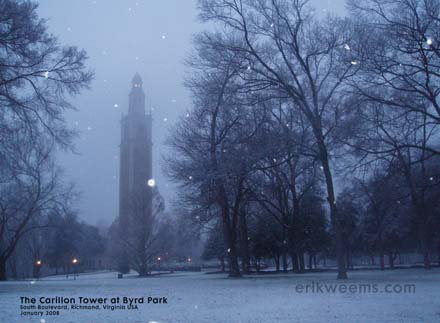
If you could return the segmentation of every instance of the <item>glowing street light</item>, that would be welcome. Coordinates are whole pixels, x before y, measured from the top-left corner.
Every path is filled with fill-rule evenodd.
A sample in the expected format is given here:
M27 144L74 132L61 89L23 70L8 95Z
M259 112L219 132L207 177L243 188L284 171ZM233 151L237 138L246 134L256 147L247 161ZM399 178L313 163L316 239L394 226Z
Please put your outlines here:
M77 265L79 261L78 260L75 256L72 260L72 262L74 269L74 280L76 280L77 270Z
M35 262L35 270L34 274L37 278L38 280L40 276L40 270L42 265L42 261L39 259L38 258Z
M160 273L161 258L160 255L158 258L157 256L158 266L158 272Z

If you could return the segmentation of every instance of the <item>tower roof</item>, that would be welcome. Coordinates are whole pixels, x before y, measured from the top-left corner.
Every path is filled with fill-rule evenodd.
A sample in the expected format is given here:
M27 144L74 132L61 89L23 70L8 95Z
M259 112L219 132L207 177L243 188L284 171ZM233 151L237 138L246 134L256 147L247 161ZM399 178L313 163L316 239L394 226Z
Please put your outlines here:
M136 73L133 78L132 81L132 86L135 87L142 87L142 83L143 84L141 76L137 73Z

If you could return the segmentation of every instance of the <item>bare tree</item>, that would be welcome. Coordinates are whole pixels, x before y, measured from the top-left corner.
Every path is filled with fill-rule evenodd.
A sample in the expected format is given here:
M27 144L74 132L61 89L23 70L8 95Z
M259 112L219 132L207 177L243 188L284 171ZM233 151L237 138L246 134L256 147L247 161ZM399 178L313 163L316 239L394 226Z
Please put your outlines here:
M242 240L246 230L245 218L246 214L243 207L246 194L245 180L256 160L260 159L263 151L251 149L250 143L255 137L260 125L264 122L265 114L260 114L261 105L257 106L258 98L248 96L238 84L240 80L239 75L241 69L245 68L242 59L234 53L221 53L212 43L212 39L221 39L223 35L206 33L198 36L195 41L196 50L188 62L192 75L188 78L186 83L193 95L194 109L178 123L167 143L178 153L174 157L167 159L168 172L171 178L179 182L187 192L197 197L190 200L192 207L203 206L208 214L221 216L225 243L227 250L230 276L240 276L238 257L239 234L241 238L242 255L246 258L246 241ZM224 37L224 41L232 44L237 41L232 37ZM244 259L244 269L248 268L248 260Z
M310 125L314 138L314 145L325 176L327 195L335 237L338 265L338 278L342 279L347 278L342 241L337 208L333 175L331 164L332 152L332 131L343 113L342 108L344 83L358 71L358 62L351 57L351 53L347 50L350 42L350 23L346 20L330 17L318 21L306 1L260 0L201 0L200 6L202 20L217 23L224 34L232 34L241 41L233 45L219 41L212 45L224 52L233 52L247 59L248 67L242 74L244 82L256 91L260 89L268 90L289 100L296 111L302 114Z
M437 128L440 123L440 75L438 71L440 66L440 4L438 0L426 0L422 1L404 0L381 1L377 0L364 0L360 1L349 1L349 6L353 19L356 23L357 36L354 40L351 50L354 57L358 58L361 71L351 84L354 92L361 95L362 99L380 104L385 108L394 110L404 116L408 114L423 114L428 124ZM430 140L423 146L419 146L415 143L405 143L407 147L420 149L434 153L439 153L438 143L434 140Z
M150 274L151 270L151 265L155 263L159 250L161 250L158 245L161 238L158 233L160 220L159 217L162 213L164 209L164 202L157 189L149 187L144 187L132 192L124 214L118 220L123 225L118 225L118 231L116 237L118 243L125 254L116 256L121 257L127 257L130 268L135 269L139 274L139 276L144 277Z
M87 57L85 52L74 47L62 46L55 37L47 31L45 21L39 18L36 11L38 5L31 1L2 0L0 4L0 186L1 193L0 246L0 279L6 279L5 263L11 256L18 242L25 234L41 225L37 218L44 217L48 210L59 206L58 214L64 209L71 188L61 186L60 173L54 163L52 156L55 148L71 148L76 132L68 128L64 119L64 111L74 108L67 100L77 94L83 89L88 87L93 75L84 65Z
M411 205L418 238L424 259L425 268L430 268L430 248L433 238L432 228L435 216L435 212L428 207L428 202L430 198L430 192L440 182L436 171L427 167L437 160L437 153L427 149L424 149L435 135L437 128L428 122L427 116L422 113L401 114L399 111L389 110L381 104L369 102L360 106L358 117L357 133L351 146L362 154L357 166L368 170L378 165L399 175L394 177L395 182L403 185L404 192L402 198L408 197Z
M8 140L8 135L19 129L25 130L29 136L38 136L43 133L49 134L59 144L65 146L72 143L74 132L66 127L63 112L74 108L65 98L75 95L88 86L94 74L86 70L85 63L87 57L85 52L74 47L62 46L54 36L48 33L45 21L39 18L36 12L38 6L35 2L27 1L4 0L0 2L0 104L2 108L0 114L0 145ZM0 158L4 156L0 149Z
M256 143L253 149L258 150L262 148L261 142L269 141L273 151L265 150L266 156L255 167L255 171L247 182L251 192L251 200L255 201L266 210L265 214L274 219L266 221L278 223L282 234L278 235L279 242L282 246L282 262L284 271L288 270L287 254L291 256L294 271L300 271L304 269L303 260L304 249L302 246L301 231L302 216L301 207L302 198L314 185L319 183L321 179L317 171L316 162L317 156L309 139L314 137L310 129L300 115L295 115L292 109L286 104L275 104L271 102L274 106L267 110L271 117L265 126L265 130L259 132L260 137L255 138Z
M52 145L35 141L31 139L23 140L23 133L15 137L19 137L16 141L7 143L12 154L8 156L14 160L13 167L5 163L0 164L2 183L0 183L0 280L6 280L6 262L12 255L20 239L29 232L33 230L46 227L48 214L53 213L61 214L70 208L70 204L75 194L72 186L65 187L60 180L60 170L55 166L51 157Z

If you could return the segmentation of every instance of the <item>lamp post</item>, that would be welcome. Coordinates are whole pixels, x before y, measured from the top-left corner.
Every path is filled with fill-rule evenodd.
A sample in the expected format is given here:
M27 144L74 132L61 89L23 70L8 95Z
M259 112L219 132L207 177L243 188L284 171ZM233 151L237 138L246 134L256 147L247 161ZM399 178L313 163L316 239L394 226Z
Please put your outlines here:
M158 266L158 270L160 274L160 272L161 259L160 255L158 258L157 256Z
M74 280L76 280L77 270L78 259L75 256L72 260L72 262L74 270Z
M36 260L35 264L36 270L36 274L38 281L40 277L40 271L42 264L42 262L39 258L38 260Z

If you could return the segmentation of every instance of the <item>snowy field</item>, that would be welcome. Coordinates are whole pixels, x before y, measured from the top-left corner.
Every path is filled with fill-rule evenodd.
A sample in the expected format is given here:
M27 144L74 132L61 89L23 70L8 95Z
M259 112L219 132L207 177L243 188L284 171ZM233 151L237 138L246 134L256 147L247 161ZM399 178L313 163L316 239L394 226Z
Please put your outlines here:
M18 322L90 322L94 323L107 322L140 322L177 323L206 322L234 323L245 322L299 322L303 323L330 322L400 322L440 322L440 269L436 268L427 273L422 269L410 269L390 271L362 271L350 272L350 280L343 282L347 285L372 284L378 288L379 292L361 293L337 292L299 293L297 285L328 284L342 283L335 280L335 273L309 273L300 275L290 274L252 276L241 279L228 279L222 274L188 273L178 273L141 279L133 276L122 279L116 279L116 273L108 273L81 275L75 280L62 277L51 277L38 281L6 282L0 284L0 321L9 323ZM167 304L140 304L138 310L104 310L101 305L100 310L60 310L60 316L26 317L20 316L20 296L40 298L60 296L67 297L143 297L154 296L167 298ZM380 293L388 285L398 289L407 284L415 284L415 293Z

